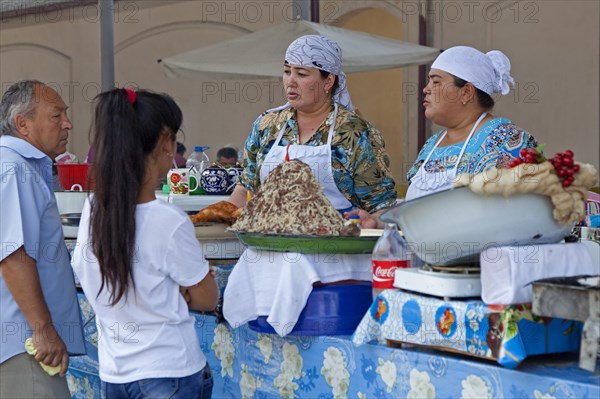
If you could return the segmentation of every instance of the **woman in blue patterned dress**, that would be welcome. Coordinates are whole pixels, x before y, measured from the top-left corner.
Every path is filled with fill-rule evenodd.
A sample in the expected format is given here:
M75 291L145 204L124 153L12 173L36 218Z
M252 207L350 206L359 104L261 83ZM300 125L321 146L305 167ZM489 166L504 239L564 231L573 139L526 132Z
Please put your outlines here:
M514 158L518 157L521 148L535 148L537 144L534 138L527 132L515 125L508 119L495 116L490 113L495 104L491 96L495 93L508 94L510 88L508 83L515 84L510 74L510 61L501 51L491 51L485 54L471 47L459 46L444 51L434 62L429 73L429 81L424 90L425 117L444 128L426 142L408 173L409 188L406 196L407 200L451 188L455 176L463 173L476 174L495 166L500 168L507 167Z
M248 191L256 192L270 171L285 160L287 154L290 159L300 159L309 165L327 196L335 208L343 212L352 209L362 209L369 213L375 213L394 204L396 200L395 182L390 173L388 156L385 151L383 137L375 127L354 112L345 83L345 76L341 69L341 50L337 43L322 36L308 35L295 40L288 48L285 56L283 80L288 102L283 106L266 111L254 123L244 149L244 170L229 201L238 206L245 206Z

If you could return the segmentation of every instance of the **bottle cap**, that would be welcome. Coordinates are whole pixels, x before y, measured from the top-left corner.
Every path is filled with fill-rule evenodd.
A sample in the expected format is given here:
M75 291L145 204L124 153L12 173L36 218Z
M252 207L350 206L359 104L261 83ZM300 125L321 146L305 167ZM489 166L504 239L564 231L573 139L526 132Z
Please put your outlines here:
M208 146L195 146L195 147L194 151L197 152L203 152L211 148Z

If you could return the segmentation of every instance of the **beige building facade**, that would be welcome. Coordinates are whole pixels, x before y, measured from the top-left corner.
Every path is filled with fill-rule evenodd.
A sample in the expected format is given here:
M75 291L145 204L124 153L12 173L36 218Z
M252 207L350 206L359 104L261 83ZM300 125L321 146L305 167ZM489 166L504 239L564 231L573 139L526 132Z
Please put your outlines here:
M419 19L426 21L427 45L442 49L457 45L469 45L484 51L500 49L511 59L516 86L510 94L498 99L494 113L511 119L546 144L546 152L551 155L569 148L575 152L575 158L598 166L600 141L599 96L600 1L587 0L475 1L393 0L319 0L319 22L415 43L419 43ZM284 103L281 80L197 80L167 79L157 60L258 30L293 18L300 13L301 0L173 1L123 1L114 1L115 85L145 88L170 93L184 110L184 142L190 152L194 145L208 145L213 159L217 149L226 144L242 147L255 118L266 109ZM2 92L13 82L30 77L52 84L66 100L74 125L68 149L84 159L88 148L92 100L100 90L100 27L97 2L74 2L2 1L0 11L0 79ZM405 172L418 153L419 67L408 67L383 71L351 74L348 81L352 100L361 113L383 132L397 183L405 182ZM437 130L436 126L427 125L427 138Z

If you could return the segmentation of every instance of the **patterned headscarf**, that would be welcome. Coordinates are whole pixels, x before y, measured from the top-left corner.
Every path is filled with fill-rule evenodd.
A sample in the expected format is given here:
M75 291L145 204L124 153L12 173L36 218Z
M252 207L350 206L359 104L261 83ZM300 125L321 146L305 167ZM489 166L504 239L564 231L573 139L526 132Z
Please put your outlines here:
M336 90L333 94L333 100L352 111L354 110L346 84L346 75L341 71L342 57L342 52L338 44L334 41L319 35L306 35L297 39L289 45L285 55L285 61L290 64L315 68L337 75L338 79L338 86Z
M490 95L494 93L508 94L510 90L509 82L514 88L514 80L510 75L511 64L506 55L500 51L496 50L491 51L485 54L474 48L465 46L457 46L448 49L441 53L433 63L431 68L442 70L468 82L473 84L477 88Z

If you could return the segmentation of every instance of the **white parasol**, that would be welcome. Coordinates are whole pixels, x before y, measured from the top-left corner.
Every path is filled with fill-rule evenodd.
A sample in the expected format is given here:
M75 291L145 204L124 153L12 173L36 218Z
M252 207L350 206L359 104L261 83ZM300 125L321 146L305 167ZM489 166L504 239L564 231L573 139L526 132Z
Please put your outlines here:
M289 44L300 36L311 34L323 35L335 41L340 45L343 55L342 70L346 73L371 71L423 64L433 60L439 53L438 49L390 39L379 36L302 20L295 20L226 41L193 50L171 57L159 60L168 78L213 79L248 79L281 77L285 52Z

